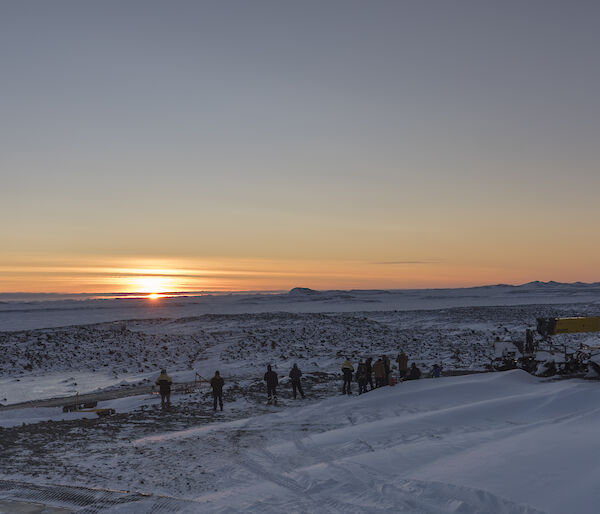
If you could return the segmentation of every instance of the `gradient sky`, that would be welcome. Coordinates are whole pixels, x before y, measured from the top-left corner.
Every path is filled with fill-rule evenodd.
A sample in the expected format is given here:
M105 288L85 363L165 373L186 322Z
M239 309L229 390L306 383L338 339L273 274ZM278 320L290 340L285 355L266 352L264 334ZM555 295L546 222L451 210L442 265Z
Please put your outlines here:
M600 101L600 2L590 1L257 1L12 1L0 2L0 291L76 292L317 288L413 288L525 282L530 280L599 281Z

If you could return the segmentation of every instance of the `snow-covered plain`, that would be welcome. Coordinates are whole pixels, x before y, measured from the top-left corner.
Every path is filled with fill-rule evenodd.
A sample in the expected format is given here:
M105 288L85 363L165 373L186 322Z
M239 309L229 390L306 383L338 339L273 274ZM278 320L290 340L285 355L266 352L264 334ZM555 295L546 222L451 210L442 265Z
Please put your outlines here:
M280 312L306 313L323 312L350 312L437 309L461 307L539 304L559 304L589 302L600 302L600 283L586 284L581 283L567 284L552 282L533 282L517 286L500 285L455 289L399 290L306 291L299 288L283 294L227 294L166 298L154 301L144 298L96 299L81 300L81 295L73 295L74 300L62 295L58 301L15 301L18 295L10 294L0 294L0 330L20 330L78 325L120 320L161 318L178 318L208 314L240 314ZM35 296L27 295L27 299L31 300Z
M484 371L494 353L494 342L520 339L538 316L600 315L600 288L596 285L540 283L524 285L438 291L298 292L278 295L241 295L151 300L96 300L22 303L8 302L0 305L0 404L0 453L3 464L0 479L16 481L6 499L14 499L19 484L73 485L152 494L117 505L95 506L103 512L149 512L153 501L177 498L179 510L190 512L419 512L596 513L596 483L600 477L596 454L596 434L600 431L599 384L591 381L538 379L519 371L424 379L349 397L340 395L339 368L347 356L355 363L366 356L395 355L401 347L426 373L435 361L454 374ZM61 407L12 407L16 402L119 388L127 384L148 385L140 395L99 402L118 411L112 418L98 418L92 413L62 413ZM212 413L208 386L202 382L195 390L173 393L171 409L163 411L149 387L163 365L178 383L212 375L217 368L225 378L225 412ZM307 400L293 400L286 378L281 381L279 407L265 406L262 374L269 361L283 378L296 361L303 371ZM572 347L598 338L593 335L565 336L560 342ZM54 499L52 504L78 510L76 504Z
M247 511L252 512L483 512L597 512L597 491L595 485L600 478L600 468L597 462L600 390L597 383L578 381L545 382L520 370L426 380L386 388L353 398L331 398L306 407L137 439L133 444L142 451L181 454L207 443L226 446L234 444L232 434L256 434L256 442L246 450L240 450L235 460L218 463L217 474L228 478L218 484L217 489L195 496L203 512Z

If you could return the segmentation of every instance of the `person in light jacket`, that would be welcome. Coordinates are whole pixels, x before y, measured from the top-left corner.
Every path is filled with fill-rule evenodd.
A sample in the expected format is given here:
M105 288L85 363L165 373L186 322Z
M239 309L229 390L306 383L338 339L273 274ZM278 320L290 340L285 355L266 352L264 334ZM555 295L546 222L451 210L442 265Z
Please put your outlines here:
M160 374L158 378L156 379L155 384L159 386L159 388L161 399L161 406L170 405L170 396L172 383L172 379L168 375L165 369L162 369Z
M378 388L384 386L385 376L385 365L382 359L378 357L378 359L373 365L373 372L375 380L375 387Z
M403 380L406 376L408 369L408 357L403 350L398 355L396 361L398 364L399 374L399 378Z

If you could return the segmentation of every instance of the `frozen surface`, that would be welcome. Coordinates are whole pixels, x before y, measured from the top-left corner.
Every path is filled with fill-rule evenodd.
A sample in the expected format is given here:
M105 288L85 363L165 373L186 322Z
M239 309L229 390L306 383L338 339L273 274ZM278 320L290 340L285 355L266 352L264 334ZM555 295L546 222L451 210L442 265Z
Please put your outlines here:
M341 512L384 512L390 510L416 512L533 512L537 509L549 512L597 512L595 484L600 478L597 462L597 431L600 424L600 390L598 384L579 381L545 382L517 370L509 372L425 380L407 383L351 398L331 398L307 407L137 439L133 445L144 449L160 447L165 450L191 448L222 434L263 434L259 441L246 450L240 450L235 460L221 464L227 478L216 489L193 497L204 503L206 512L246 511L251 512L271 512L319 510Z
M4 330L0 332L0 415L0 452L4 457L0 479L66 489L75 483L101 491L138 491L171 501L187 512L231 513L329 512L506 513L596 513L599 475L597 435L600 431L600 389L596 381L539 379L518 371L425 379L349 397L340 395L339 371L342 361L396 354L402 348L427 375L433 363L440 363L447 373L481 373L500 347L521 339L539 316L600 315L600 306L594 285L532 284L518 288L503 286L473 290L414 292L338 292L209 298L180 298L158 304L134 300L73 301L26 304L20 319L16 303L3 304ZM93 413L63 413L61 407L14 407L18 402L133 386L142 386L136 395L97 403L117 410L115 417L99 418ZM225 378L225 411L213 413L207 383L172 393L172 406L163 410L149 388L162 366L179 383L210 377L217 368ZM279 407L266 406L262 375L268 362L280 374ZM287 374L294 361L302 368L307 400L292 400ZM563 336L560 343L575 349L580 342L593 343L593 334ZM103 512L147 512L149 507L132 503Z
M600 469L597 464L597 435L600 424L600 390L597 383L580 380L547 381L516 371L419 380L376 390L360 396L332 396L295 403L285 394L281 407L273 408L242 399L226 404L226 411L176 430L167 420L176 413L162 413L162 423L149 415L153 399L139 397L106 403L122 411L147 414L128 427L112 419L111 437L99 436L98 426L91 420L66 420L4 429L3 434L22 446L20 457L8 460L0 477L40 483L68 484L73 480L98 488L147 492L188 499L196 506L187 512L340 512L495 513L595 513ZM53 448L42 451L53 464L28 468L22 464L33 459L26 455L36 444L12 439L17 430L37 427L37 437L53 434ZM21 410L22 417L34 422L30 410ZM131 505L127 512L137 512ZM120 512L117 507L106 512Z
M51 301L14 301L15 295L0 295L0 330L19 330L77 325L119 320L161 318L177 318L207 314L230 314L280 312L300 313L378 311L436 309L455 307L600 302L600 283L590 284L564 284L552 282L534 282L518 286L501 285L456 289L400 290L305 291L301 289L279 294L251 294L209 295L158 299L154 300L141 298L71 300L67 299Z
M176 382L194 381L195 377L208 378L217 370L241 380L253 380L261 376L267 363L271 363L279 371L288 370L296 361L305 372L328 374L339 372L340 363L347 357L356 362L361 358L386 354L393 358L402 348L425 373L437 362L447 371L467 372L485 369L502 347L514 348L512 341L522 341L526 327L534 327L537 316L600 315L600 304L592 303L539 305L458 307L434 310L342 312L338 313L296 313L286 312L243 314L208 314L178 318L137 319L55 328L18 330L0 332L0 404L12 404L29 400L69 396L129 385L151 385L160 369L165 367ZM560 343L575 349L581 342L592 343L590 334L561 336Z

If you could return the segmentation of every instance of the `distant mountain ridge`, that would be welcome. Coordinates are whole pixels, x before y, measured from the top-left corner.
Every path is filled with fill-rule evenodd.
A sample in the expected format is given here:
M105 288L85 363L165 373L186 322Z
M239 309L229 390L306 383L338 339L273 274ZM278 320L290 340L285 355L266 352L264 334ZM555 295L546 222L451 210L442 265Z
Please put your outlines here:
M323 295L349 298L348 295L363 296L381 294L415 294L427 292L454 292L458 294L470 291L492 293L496 290L500 293L533 292L538 291L542 292L559 291L572 292L577 290L590 291L600 288L600 282L585 283L580 281L568 283L551 281L533 281L516 285L503 283L486 285L448 288L394 289L375 289L319 290L298 286L287 291L245 291L215 292L205 291L173 293L174 296L186 297L190 298L212 296L253 296L286 297L298 300L317 299ZM76 301L119 299L128 300L140 296L146 296L139 293L28 293L24 292L14 293L0 293L0 304L13 303Z
M600 282L585 283L580 281L569 283L559 282L551 280L549 281L541 281L537 280L521 284L507 284L503 283L486 285L442 288L421 288L413 289L409 288L401 289L355 289L341 290L337 289L333 290L316 290L306 287L293 287L287 294L294 296L316 295L320 293L373 293L413 291L454 291L484 289L488 290L496 288L500 289L505 288L509 288L516 289L521 288L525 289L538 288L560 287L569 288L575 287L588 288L595 288L600 287Z

